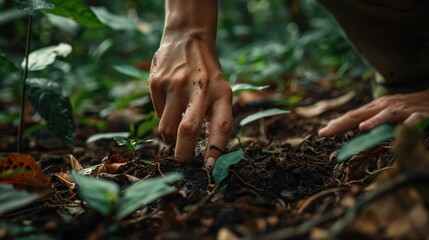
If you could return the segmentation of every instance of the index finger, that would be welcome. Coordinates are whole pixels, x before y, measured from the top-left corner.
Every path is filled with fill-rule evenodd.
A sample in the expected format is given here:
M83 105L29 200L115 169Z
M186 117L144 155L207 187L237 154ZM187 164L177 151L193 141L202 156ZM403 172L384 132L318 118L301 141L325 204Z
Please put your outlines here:
M318 131L318 135L321 137L329 137L334 136L338 134L358 127L360 123L373 116L378 113L380 109L372 104L367 104L359 108L348 112L342 116L330 121L326 126Z
M175 157L176 161L181 162L186 162L192 160L194 151L204 119L207 108L204 103L204 98L201 98L189 103L188 107L185 112L181 122L180 123L178 129L175 152Z
M211 110L211 117L210 121L208 142L206 148L204 168L211 170L214 166L216 160L224 151L230 135L232 127L232 107L231 100L227 98L223 99L220 99L213 104Z

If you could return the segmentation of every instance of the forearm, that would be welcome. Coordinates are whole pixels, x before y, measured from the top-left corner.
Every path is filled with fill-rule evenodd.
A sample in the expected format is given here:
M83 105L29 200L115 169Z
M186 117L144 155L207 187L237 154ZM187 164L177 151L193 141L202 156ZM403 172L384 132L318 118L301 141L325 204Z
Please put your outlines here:
M216 40L218 8L218 0L166 0L166 14L164 30L162 42L176 41L180 38L193 38L201 40L213 45L214 47Z

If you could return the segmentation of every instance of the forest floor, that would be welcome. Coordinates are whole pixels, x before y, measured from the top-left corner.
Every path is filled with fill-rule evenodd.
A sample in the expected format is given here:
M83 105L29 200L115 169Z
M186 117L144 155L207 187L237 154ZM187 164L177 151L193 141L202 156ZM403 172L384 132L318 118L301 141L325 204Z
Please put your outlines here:
M118 146L113 139L104 139L86 144L86 139L97 132L94 128L78 123L76 145L71 150L45 132L36 133L27 139L25 153L32 155L52 182L53 193L49 198L0 217L0 239L224 239L340 239L426 239L428 232L427 206L414 188L408 187L397 190L397 186L373 185L382 173L395 171L393 155L390 151L392 143L388 142L363 153L346 163L336 163L336 153L340 147L359 132L351 131L332 138L319 138L316 131L331 119L371 100L370 90L362 85L355 86L353 98L325 112L307 118L293 111L300 106L313 106L322 100L335 99L347 93L334 87L333 82L321 81L309 87L299 87L292 90L241 94L234 105L235 130L228 145L228 152L243 147L245 158L231 169L223 189L215 189L211 174L202 168L201 150L197 151L194 162L183 165L176 163L172 158L172 149L164 147L156 130L148 137L156 139L138 152L134 160L127 148ZM123 186L130 185L133 181L176 171L184 172L185 178L173 184L179 190L155 201L118 222L101 216L82 201L76 193L76 187L68 185L57 176L62 172L68 172L73 168L70 154L86 169L102 164L117 167L108 167L94 175L112 180ZM245 126L238 142L236 135L239 121L245 117L260 110L276 106L275 101L257 100L261 94L267 96L301 95L303 100L294 106L287 107L292 113L260 120ZM16 128L3 122L0 126L2 133L1 152L4 156L13 151L16 143ZM109 124L109 131L128 131L128 124L116 119Z

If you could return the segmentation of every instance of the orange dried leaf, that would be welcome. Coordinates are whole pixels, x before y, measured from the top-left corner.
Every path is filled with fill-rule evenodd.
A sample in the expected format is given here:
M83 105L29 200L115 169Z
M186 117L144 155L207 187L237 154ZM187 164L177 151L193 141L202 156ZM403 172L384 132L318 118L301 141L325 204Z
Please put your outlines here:
M51 189L51 183L49 178L45 175L40 167L37 163L32 156L26 154L12 153L0 160L0 173L10 170L25 169L26 171L10 175L0 179L0 183L4 183L13 184L16 189L25 189L40 193L50 193Z

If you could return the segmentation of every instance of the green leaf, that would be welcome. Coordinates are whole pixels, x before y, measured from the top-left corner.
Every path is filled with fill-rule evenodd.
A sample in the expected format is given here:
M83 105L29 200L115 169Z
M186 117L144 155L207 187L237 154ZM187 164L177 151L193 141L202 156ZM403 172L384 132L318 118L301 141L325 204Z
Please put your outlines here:
M0 73L9 74L13 73L17 73L21 74L21 70L11 61L10 61L4 53L0 52Z
M81 25L88 28L100 28L104 26L97 17L91 9L84 3L80 0L51 0L55 5L55 9L45 9L42 11L49 13L60 16L73 19L74 20Z
M117 71L125 75L138 79L148 79L149 75L149 73L140 70L134 67L127 65L114 65L113 68Z
M17 4L18 9L20 9L24 14L29 15L34 15L35 12L39 10L46 9L53 9L54 7L55 6L51 3L45 0L15 0L15 1Z
M113 132L111 133L107 133L95 134L90 137L86 140L86 144L97 141L103 139L111 139L117 137L123 138L127 138L131 135L130 134L129 132Z
M61 57L65 57L72 52L72 48L69 44L61 43L57 46L52 46L36 50L29 54L28 70L31 71L36 71L45 69L48 66L55 62L56 57L61 56ZM25 58L21 65L23 69L25 66L25 60L26 62Z
M369 149L383 142L395 137L395 127L388 124L384 124L374 129L368 133L355 137L346 144L341 147L337 156L337 162L342 162L361 151Z
M286 113L290 113L290 111L276 108L271 108L273 109L269 109L255 113L246 117L240 121L240 126L242 127L256 120L277 115L286 114Z
M170 193L175 191L177 189L169 185L171 183L179 180L183 178L183 174L178 172L173 173L168 173L163 176L156 177L143 180L126 188L124 192L123 197L119 200L119 204L117 214L118 219L121 219L126 216L143 206L148 204L157 199Z
M6 184L0 184L0 216L8 212L18 209L27 205L32 202L36 201L38 199L38 195L24 191L16 191L14 190L12 185Z
M216 183L219 183L223 181L229 174L229 169L232 165L236 164L242 160L243 158L244 160L244 154L242 149L240 149L233 152L228 153L221 156L216 160L215 166L213 170L213 176Z
M94 209L104 216L107 216L112 213L116 207L117 203L119 199L119 186L115 183L111 181L91 177L78 174L73 171L72 174L78 187L79 196L85 201Z
M259 91L264 89L269 88L269 85L260 86L256 86L249 84L233 84L235 85L231 86L233 93L236 94L242 91L255 90Z
M128 146L130 145L130 141L129 140L122 137L114 137L114 139L117 143L119 146L123 146L124 145Z
M67 96L62 91L61 87L55 82L45 79L35 79L27 79L26 84L28 98L33 107L47 123L48 128L67 143L73 143L75 138L75 126L72 111L71 104Z
M143 120L139 125L138 123L136 134L135 132L136 137L140 138L144 136L150 132L154 127L158 126L159 122L159 120L155 112L153 111L145 115L145 116Z
M122 16L114 14L110 12L104 7L91 7L92 10L101 22L107 26L114 30L119 30L132 31L137 30L137 26L136 21L133 20L125 16Z

